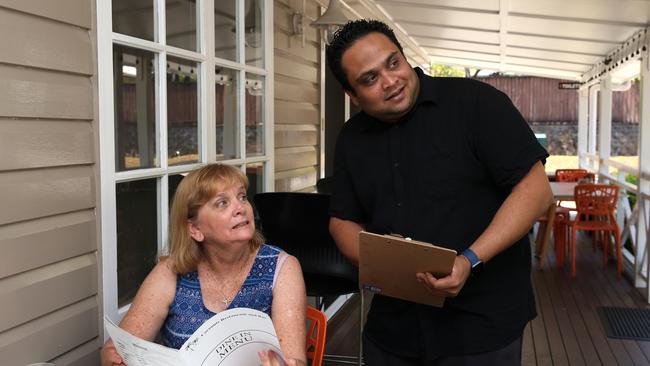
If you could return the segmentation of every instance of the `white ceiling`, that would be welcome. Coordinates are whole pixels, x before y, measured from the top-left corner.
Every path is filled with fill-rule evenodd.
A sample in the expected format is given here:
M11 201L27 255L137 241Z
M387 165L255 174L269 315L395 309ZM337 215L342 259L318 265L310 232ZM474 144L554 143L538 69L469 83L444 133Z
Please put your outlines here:
M602 70L593 67L608 58L637 32L646 28L650 22L650 0L400 0L344 0L347 12L353 17L377 18L390 23L397 32L411 61L424 66L429 62L534 75L585 81ZM630 68L620 64L612 73L614 78L624 79L630 75ZM638 41L647 44L644 38Z

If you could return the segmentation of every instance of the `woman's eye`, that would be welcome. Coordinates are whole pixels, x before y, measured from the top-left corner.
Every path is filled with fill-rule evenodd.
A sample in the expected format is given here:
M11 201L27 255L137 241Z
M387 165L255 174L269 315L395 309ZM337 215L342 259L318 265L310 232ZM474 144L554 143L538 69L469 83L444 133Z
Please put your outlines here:
M247 195L241 195L240 198L241 201L243 202L247 201Z
M220 200L216 202L216 206L220 208L223 207L225 207L227 203L226 200Z

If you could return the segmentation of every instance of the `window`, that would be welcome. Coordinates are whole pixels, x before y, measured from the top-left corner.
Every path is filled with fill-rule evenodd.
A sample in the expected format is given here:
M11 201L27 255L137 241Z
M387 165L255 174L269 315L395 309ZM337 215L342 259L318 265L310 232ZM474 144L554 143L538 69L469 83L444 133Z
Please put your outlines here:
M155 264L159 254L166 244L169 209L176 188L186 173L206 163L217 161L240 167L251 180L250 193L272 190L273 181L271 173L273 162L269 140L272 129L272 35L272 0L240 0L218 1L192 0L113 0L98 3L98 42L101 193L102 253L105 312L117 321L125 313L143 279Z

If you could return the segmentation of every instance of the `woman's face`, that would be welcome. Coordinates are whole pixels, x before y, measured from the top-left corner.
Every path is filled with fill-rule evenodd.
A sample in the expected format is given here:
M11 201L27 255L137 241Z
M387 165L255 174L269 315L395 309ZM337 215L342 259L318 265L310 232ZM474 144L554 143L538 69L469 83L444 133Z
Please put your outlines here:
M227 244L238 242L247 242L251 240L255 232L255 227L252 207L246 196L246 188L239 184L219 191L204 204L199 210L195 218L189 222L188 227L190 234L195 241L204 244L208 243Z

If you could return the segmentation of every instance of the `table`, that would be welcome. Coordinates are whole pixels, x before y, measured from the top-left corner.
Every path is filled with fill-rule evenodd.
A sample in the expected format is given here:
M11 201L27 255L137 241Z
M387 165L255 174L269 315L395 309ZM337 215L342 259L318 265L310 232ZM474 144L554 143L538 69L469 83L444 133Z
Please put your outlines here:
M535 253L539 261L538 266L541 270L543 267L548 247L555 217L556 208L557 206L555 201L562 200L572 200L574 195L574 189L577 184L576 182L550 182L551 189L554 197L554 202L549 207L547 211L545 225L540 225L535 241L536 245Z

